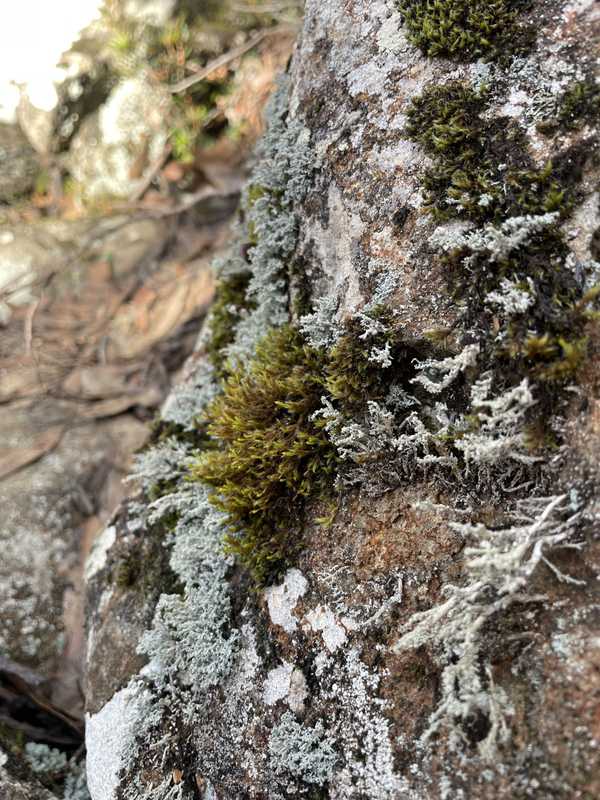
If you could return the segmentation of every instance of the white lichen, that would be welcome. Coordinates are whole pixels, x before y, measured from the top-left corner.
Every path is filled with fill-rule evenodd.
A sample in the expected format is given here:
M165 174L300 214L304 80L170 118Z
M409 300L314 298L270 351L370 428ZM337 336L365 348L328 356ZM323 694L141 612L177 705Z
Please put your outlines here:
M512 281L508 279L502 279L498 289L489 293L484 300L486 304L501 311L505 316L510 317L527 312L535 302L536 298L535 288L530 277L527 281L527 288L524 288L521 282Z
M304 709L304 703L308 695L306 680L302 671L287 661L283 661L281 665L269 671L266 678L263 689L263 700L267 706L272 706L281 701L285 701L291 710L300 714Z
M336 712L335 724L332 728L341 757L341 766L331 781L330 797L336 800L359 800L363 798L376 798L380 800L395 800L399 797L412 797L406 781L396 773L394 766L394 756L390 732L390 725L384 714L387 703L376 695L381 678L376 671L371 671L361 659L356 649L352 648L346 653L340 666L329 665L330 675L323 674L321 680L323 694L335 704ZM328 670L328 664L323 664L323 671Z
M135 736L138 731L157 721L153 710L150 692L134 683L118 691L103 707L98 713L86 715L86 735L87 769L89 789L94 800L113 800L120 782L119 777L120 771L135 755Z
M344 331L337 317L339 302L334 296L325 296L316 300L314 304L314 312L303 316L299 321L299 328L307 341L313 348L321 348L327 350L333 347Z
M323 785L331 778L337 760L333 742L326 732L323 723L319 720L314 727L307 727L297 721L291 712L285 712L271 732L268 744L270 766L277 775L290 775L310 784Z
M439 394L450 386L456 379L460 373L476 365L480 347L476 344L466 345L459 354L442 359L428 359L424 361L415 361L415 366L420 374L410 382L421 384L430 394Z
M466 432L455 441L456 448L462 452L467 469L476 468L487 474L505 471L512 464L531 465L540 460L528 452L524 428L528 411L536 404L528 380L524 378L518 385L507 390L495 397L490 397L493 381L492 373L486 373L473 384L471 393L472 413L477 415L478 423L476 430Z
M499 225L488 224L478 229L465 230L454 226L450 229L438 228L430 238L431 245L445 252L462 250L472 253L463 259L464 266L470 266L476 254L485 254L491 263L501 261L509 257L511 253L529 242L532 236L555 224L559 218L559 214L554 212L540 215L526 215L509 218Z
M292 568L287 571L281 584L269 587L265 590L265 594L271 622L283 628L286 633L291 634L295 631L298 625L298 621L293 613L299 599L303 597L308 587L306 579L298 569Z
M340 625L332 611L326 606L319 605L319 606L307 614L305 618L307 623L314 632L320 632L322 636L324 644L329 652L334 652L343 645L347 638L344 628Z
M504 741L508 734L507 717L510 713L510 706L504 691L493 683L490 665L485 660L486 645L484 630L488 621L497 614L502 614L513 605L543 600L543 596L531 594L528 589L529 582L540 565L546 564L560 581L579 583L559 570L548 558L551 551L562 548L579 548L572 539L581 514L569 511L567 495L519 501L512 514L513 524L495 531L482 524L452 523L452 527L465 537L464 564L465 579L461 586L451 584L444 587L445 601L427 611L416 613L403 628L403 633L393 649L397 652L427 645L433 648L443 668L441 680L441 700L431 717L423 738L425 742L442 729L447 730L451 746L459 748L467 739L462 724L482 714L488 721L488 732L478 744L482 757L492 758L498 743Z

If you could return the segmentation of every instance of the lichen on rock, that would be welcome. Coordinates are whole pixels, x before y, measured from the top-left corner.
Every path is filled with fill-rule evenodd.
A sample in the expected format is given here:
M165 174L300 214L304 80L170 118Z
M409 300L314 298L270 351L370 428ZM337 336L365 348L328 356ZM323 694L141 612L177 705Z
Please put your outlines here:
M597 173L595 117L576 125L574 107L596 108L590 91L565 97L568 115L559 131L536 132L535 123L551 105L546 76L534 97L533 64L562 57L557 97L575 77L579 55L591 70L591 7L554 0L489 4L385 2L311 3L295 55L269 109L267 131L245 193L231 255L218 266L220 290L195 358L208 358L164 409L164 434L139 461L139 526L160 541L176 583L148 606L140 650L149 662L128 678L128 692L146 697L150 709L119 762L118 797L205 797L377 799L488 797L594 796L593 705L556 666L577 628L596 635L590 612L597 600L597 414L597 292L592 283ZM595 661L581 657L581 679L589 691L598 691ZM524 124L511 112L523 84ZM127 546L123 527L113 546Z

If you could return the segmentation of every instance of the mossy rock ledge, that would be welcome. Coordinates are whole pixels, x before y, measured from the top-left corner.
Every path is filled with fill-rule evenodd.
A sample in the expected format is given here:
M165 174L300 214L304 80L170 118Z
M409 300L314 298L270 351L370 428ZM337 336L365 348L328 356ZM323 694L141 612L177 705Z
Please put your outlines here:
M139 488L118 511L88 566L87 767L92 800L135 800L332 798L336 800L589 799L600 796L598 704L600 697L600 471L599 262L598 10L591 0L467 3L457 0L307 0L303 27L291 62L266 110L266 128L242 202L229 253L217 266L217 299L185 378L174 390L133 472Z

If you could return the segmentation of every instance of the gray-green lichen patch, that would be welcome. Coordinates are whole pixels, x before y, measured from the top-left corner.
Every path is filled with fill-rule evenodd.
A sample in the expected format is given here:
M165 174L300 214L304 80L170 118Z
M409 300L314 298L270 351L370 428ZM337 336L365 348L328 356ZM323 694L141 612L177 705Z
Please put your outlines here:
M331 779L334 771L336 756L332 742L327 736L320 721L314 728L308 728L298 723L291 713L285 712L279 722L272 730L268 744L270 763L275 773L279 775L288 773L304 782L321 786Z
M56 748L52 748L47 745L33 742L29 742L25 745L24 752L25 760L32 773L38 778L43 785L51 787L57 796L64 800L90 800L86 777L86 764L85 760L79 762L74 758L70 758L63 752Z

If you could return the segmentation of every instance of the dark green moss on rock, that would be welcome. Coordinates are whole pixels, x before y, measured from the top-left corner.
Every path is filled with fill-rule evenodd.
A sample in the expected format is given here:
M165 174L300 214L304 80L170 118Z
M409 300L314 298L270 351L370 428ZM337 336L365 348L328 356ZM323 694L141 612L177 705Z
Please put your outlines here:
M576 82L567 88L558 100L556 113L554 117L541 120L536 127L542 134L552 134L559 130L570 132L578 130L586 124L592 124L600 118L600 87L592 77L585 80Z
M535 33L523 20L519 14L531 4L525 0L400 0L398 5L404 19L410 41L421 49L425 55L446 57L466 61L502 59L526 51L531 45Z
M557 177L552 161L540 169L534 166L528 153L524 134L518 125L506 119L490 119L484 116L489 103L485 90L476 91L462 81L450 81L444 84L427 86L421 95L413 99L407 113L407 135L422 146L435 162L425 173L422 181L426 194L426 206L440 220L457 217L475 222L498 222L512 215L565 211L565 191Z
M223 279L219 282L208 325L209 329L209 336L206 348L210 362L214 368L217 375L222 378L226 371L224 352L227 346L233 342L237 325L243 312L251 307L246 298L246 294L250 278L250 272L245 273L238 273Z

